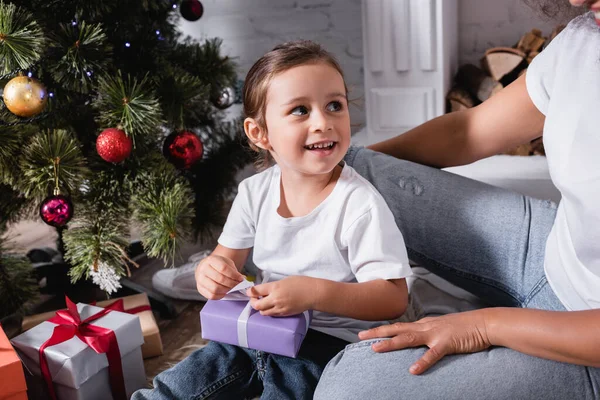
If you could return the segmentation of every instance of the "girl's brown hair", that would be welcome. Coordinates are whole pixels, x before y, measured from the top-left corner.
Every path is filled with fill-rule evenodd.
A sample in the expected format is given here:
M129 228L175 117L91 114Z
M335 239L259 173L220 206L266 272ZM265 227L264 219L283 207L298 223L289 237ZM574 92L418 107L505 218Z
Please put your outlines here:
M265 109L268 88L273 77L294 67L302 65L323 62L337 70L343 78L344 74L337 60L317 43L306 40L300 40L280 44L260 58L251 68L246 77L243 88L243 109L246 117L254 119L262 131L266 133ZM260 168L266 168L272 164L272 159L269 152L256 146L248 139L249 144L252 149L259 153L256 165ZM344 80L346 96L348 90Z

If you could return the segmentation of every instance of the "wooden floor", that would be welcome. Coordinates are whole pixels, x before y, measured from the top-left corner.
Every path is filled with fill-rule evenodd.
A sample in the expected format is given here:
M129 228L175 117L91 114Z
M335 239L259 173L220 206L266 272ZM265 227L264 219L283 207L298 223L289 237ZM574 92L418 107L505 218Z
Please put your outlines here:
M151 358L145 360L146 373L149 383L156 374L170 367L183 359L194 350L203 346L206 342L201 337L199 313L204 303L196 301L190 301L171 299L178 315L172 319L161 318L160 313L154 312L160 331L164 349L164 355ZM152 275L157 271L164 268L163 260L147 259L140 263L140 268L132 272L132 281L152 289ZM192 254L215 246L216 244L208 243L188 245L183 248L181 253L185 261ZM184 261L175 265L181 265Z
M160 330L164 348L164 355L143 360L149 384L155 375L175 364L196 349L202 347L206 342L201 338L199 316L203 303L194 301L186 301L171 299L176 311L176 317L171 319L162 318L160 312L154 312ZM25 253L32 248L55 247L56 235L54 229L40 222L25 221L14 226L9 232L19 252ZM165 268L163 261L156 259L149 259L144 256L136 260L140 265L140 269L132 269L132 281L146 288L152 289L152 276L157 271ZM206 249L213 249L217 242L213 239L203 243L187 244L181 249L180 258L174 265L181 265L186 262L190 255ZM39 312L59 308L51 305L57 301L50 296L42 296L43 306Z

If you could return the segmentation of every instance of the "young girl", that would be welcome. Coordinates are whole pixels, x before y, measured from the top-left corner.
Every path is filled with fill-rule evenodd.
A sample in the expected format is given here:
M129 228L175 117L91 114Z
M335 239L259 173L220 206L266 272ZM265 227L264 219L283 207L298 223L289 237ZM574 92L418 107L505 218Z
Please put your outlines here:
M311 399L318 380L327 362L349 342L355 342L359 331L398 317L404 312L408 299L405 278L410 270L403 238L386 203L374 187L342 161L350 142L350 124L346 86L341 69L333 57L314 42L300 41L280 45L257 61L248 73L244 89L245 132L253 148L261 152L265 164L275 163L264 171L242 182L215 250L199 263L196 272L197 290L208 299L219 299L245 278L240 272L252 248L254 265L271 276L269 282L255 286L248 291L253 308L268 316L287 316L314 309L313 320L296 359L214 342L197 351L173 368L155 377L154 391L142 390L134 395L134 399L233 398L238 399L260 395L262 399Z
M319 383L314 399L363 399L377 391L379 399L419 399L600 399L600 157L600 126L597 118L600 105L600 0L570 0L573 5L587 5L592 11L574 19L530 64L525 75L476 108L444 115L372 148L399 158L390 157L367 149L351 149L345 160L374 183L388 202L405 237L410 257L431 271L477 295L493 307L423 319L416 322L383 326L361 333L361 339L389 338L358 343L347 347L342 354L330 362ZM422 165L426 164L440 167L470 163L543 135L551 178L562 195L561 204L530 198ZM424 190L419 198L397 187L399 176L412 176ZM539 1L541 6L557 7L560 1Z

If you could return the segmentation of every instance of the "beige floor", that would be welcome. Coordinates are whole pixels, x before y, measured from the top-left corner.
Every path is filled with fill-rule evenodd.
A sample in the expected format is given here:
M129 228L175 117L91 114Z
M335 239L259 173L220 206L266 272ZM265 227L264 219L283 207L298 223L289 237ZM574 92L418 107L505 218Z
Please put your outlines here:
M8 237L15 252L24 253L33 248L50 247L55 248L57 235L55 228L52 227L40 221L26 220L10 226L7 233L7 237Z

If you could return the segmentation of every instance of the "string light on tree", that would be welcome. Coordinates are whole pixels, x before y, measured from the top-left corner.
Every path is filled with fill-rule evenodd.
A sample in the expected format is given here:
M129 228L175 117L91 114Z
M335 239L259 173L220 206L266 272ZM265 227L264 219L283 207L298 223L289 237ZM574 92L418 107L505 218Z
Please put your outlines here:
M116 128L107 128L98 137L96 141L96 149L101 158L108 162L114 163L118 163L126 159L130 155L132 148L132 140L122 129Z
M195 133L188 131L182 131L180 132L173 132L166 138L163 144L163 154L165 158L179 169L188 169L203 157L203 145L199 138Z
M182 17L188 21L193 22L198 20L202 17L203 13L203 7L202 3L198 0L184 0L181 2L180 11Z
M4 88L3 95L3 99L6 106L12 113L20 117L32 117L42 112L46 107L48 99L47 91L43 84L34 78L27 76L17 76L9 81Z

